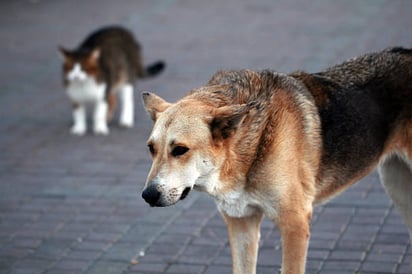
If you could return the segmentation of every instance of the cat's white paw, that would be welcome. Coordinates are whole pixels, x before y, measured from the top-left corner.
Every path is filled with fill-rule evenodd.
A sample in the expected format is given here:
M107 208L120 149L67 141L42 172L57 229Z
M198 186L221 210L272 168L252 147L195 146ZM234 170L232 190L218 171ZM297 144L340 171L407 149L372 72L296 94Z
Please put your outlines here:
M105 136L109 134L109 130L107 126L108 125L98 125L94 127L94 134L98 135L102 135Z
M121 87L119 91L122 104L122 110L120 115L119 124L123 127L128 128L132 128L134 124L134 111L133 90L133 86L129 84L127 84L122 87Z
M120 119L119 123L120 125L121 126L127 128L132 128L134 126L134 122L133 119Z
M86 127L77 125L73 125L75 126L72 126L71 131L70 129L71 134L79 136L83 136L86 132Z

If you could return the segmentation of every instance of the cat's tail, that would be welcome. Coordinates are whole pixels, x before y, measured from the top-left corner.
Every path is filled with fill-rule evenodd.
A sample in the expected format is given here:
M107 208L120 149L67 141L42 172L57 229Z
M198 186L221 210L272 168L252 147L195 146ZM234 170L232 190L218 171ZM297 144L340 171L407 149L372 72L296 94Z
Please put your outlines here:
M162 61L158 61L156 62L151 64L139 71L138 76L140 78L147 78L155 76L162 72L166 66L166 64Z

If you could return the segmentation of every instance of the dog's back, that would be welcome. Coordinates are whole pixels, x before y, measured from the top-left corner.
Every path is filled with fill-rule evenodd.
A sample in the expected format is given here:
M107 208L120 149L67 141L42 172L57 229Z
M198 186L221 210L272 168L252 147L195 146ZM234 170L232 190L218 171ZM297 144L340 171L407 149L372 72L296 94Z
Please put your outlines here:
M410 91L412 88L412 84L411 80L412 74L412 49L407 49L397 47L399 48L392 48L379 52L367 54L362 56L353 58L340 64L329 68L322 72L313 74L320 77L324 77L343 88L369 88L368 85L374 84L375 86L382 84L385 86L392 85L392 90L396 85L402 87L408 86Z
M370 166L380 160L380 156L388 149L387 144L392 137L398 132L399 127L408 128L405 134L412 134L412 49L393 48L379 52L357 57L318 73L310 74L298 72L291 75L302 81L312 93L319 111L322 127L323 149L322 164L323 168L319 177L323 180L334 181L334 185L328 190L322 195L329 196L331 189L340 189L339 185L349 180L353 181L361 177ZM335 170L338 166L340 170L340 178L332 178L330 170Z

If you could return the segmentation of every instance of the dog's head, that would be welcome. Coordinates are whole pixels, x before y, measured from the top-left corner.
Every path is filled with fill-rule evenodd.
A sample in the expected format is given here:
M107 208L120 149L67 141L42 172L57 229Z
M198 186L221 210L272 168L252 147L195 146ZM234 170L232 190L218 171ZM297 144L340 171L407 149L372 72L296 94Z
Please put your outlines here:
M142 196L151 206L170 206L185 198L194 187L211 193L220 187L216 184L220 181L220 169L226 158L225 154L229 153L225 144L234 133L248 111L249 105L237 105L214 107L200 100L188 96L174 104L169 103L152 93L145 92L142 94L144 107L154 122L154 126L147 143L153 162L143 191Z

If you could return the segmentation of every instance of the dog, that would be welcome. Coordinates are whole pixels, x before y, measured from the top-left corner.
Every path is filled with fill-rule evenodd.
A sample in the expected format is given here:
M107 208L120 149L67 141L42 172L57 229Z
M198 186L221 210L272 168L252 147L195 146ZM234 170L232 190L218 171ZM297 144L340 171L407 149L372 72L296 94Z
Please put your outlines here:
M381 180L407 226L412 239L412 50L398 47L368 54L347 61L318 73L308 73L301 71L285 74L267 70L261 71L242 70L217 72L204 87L195 89L176 103L169 103L153 93L147 92L142 93L144 107L154 122L154 126L147 143L153 162L142 195L146 202L155 207L170 206L185 198L193 188L205 192L214 198L227 225L233 264L233 273L255 274L260 232L260 224L264 216L272 220L280 231L282 247L282 274L304 273L310 234L310 223L314 206L327 201L378 167Z

